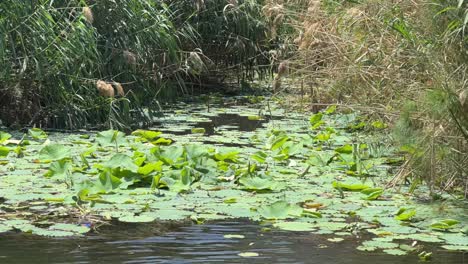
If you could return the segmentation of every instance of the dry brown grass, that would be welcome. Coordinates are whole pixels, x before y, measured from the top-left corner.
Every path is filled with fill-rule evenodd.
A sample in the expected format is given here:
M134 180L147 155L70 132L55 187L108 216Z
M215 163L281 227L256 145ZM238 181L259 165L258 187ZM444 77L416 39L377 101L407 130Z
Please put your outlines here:
M86 6L87 7L83 7L83 14L87 21L91 24L93 24L94 20L94 16L92 11L90 7Z
M399 1L368 0L357 3L343 2L332 7L319 0L269 0L264 10L274 28L279 25L273 22L280 17L281 24L293 28L296 34L285 40L293 51L277 57L277 61L288 59L291 72L289 78L275 78L273 82L274 93L279 91L281 83L301 95L300 102L308 101L309 109L314 111L327 104L349 106L371 114L377 113L395 125L395 130L407 131L399 135L403 140L410 139L419 152L408 155L408 159L393 183L400 183L406 178L422 179L435 189L448 190L468 186L467 169L462 164L468 163L468 95L467 68L460 59L460 49L449 45L443 40L444 32L441 17L437 17L432 2L423 0ZM407 102L414 104L416 108L408 110L403 109ZM406 122L395 122L406 114Z
M125 96L125 92L123 88L122 84L118 83L119 82L114 82L113 85L114 86L117 93L117 95L122 96L120 97L124 97Z
M99 79L96 83L96 87L100 96L107 97L111 97L111 98L115 96L114 87L113 89L112 85L104 81L100 80Z

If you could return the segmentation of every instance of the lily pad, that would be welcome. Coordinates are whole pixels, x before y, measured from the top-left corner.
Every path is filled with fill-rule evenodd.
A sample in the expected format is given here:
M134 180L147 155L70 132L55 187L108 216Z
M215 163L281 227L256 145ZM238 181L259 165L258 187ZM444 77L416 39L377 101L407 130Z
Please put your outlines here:
M284 201L278 201L270 205L260 207L260 208L257 209L261 216L267 219L281 219L292 218L297 217L301 215L303 210L300 206L294 204L290 204Z

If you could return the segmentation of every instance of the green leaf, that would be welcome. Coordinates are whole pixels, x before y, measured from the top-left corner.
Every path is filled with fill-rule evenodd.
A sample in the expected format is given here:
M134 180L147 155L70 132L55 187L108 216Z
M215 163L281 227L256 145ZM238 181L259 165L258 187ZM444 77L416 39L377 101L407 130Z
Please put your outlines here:
M123 222L132 223L149 223L154 221L157 219L153 216L145 215L134 216L136 215L126 215L119 218L119 221Z
M67 158L71 158L71 149L61 144L50 144L41 149L39 153L39 158L42 160L59 160Z
M383 194L384 190L381 188L368 188L363 190L360 192L366 195L367 196L363 199L370 200L376 200L378 198Z
M353 152L353 146L352 146L348 144L346 145L345 145L341 147L335 149L335 150L337 153L346 154L352 154Z
M239 179L239 183L243 185L241 189L252 191L272 191L280 188L280 186L278 183L274 182L272 178L249 177L248 177L243 177Z
M338 105L331 105L326 108L328 109L325 109L324 113L328 115L330 115L336 112L337 106Z
M0 132L0 144L6 141L12 137L12 135L8 133L1 131Z
M265 163L266 160L268 156L265 152L261 151L259 151L255 153L250 157L260 163Z
M275 150L281 148L289 139L289 137L285 135L282 135L278 136L274 136L270 137L269 141L267 145L267 148L274 151Z
M148 141L152 141L158 137L163 133L161 132L157 131L143 130L139 130L141 129L134 131L133 130L132 135L134 135L144 139Z
M178 193L189 191L190 189L191 182L187 180L187 176L183 181L181 176L181 172L180 172L178 180L172 177L168 177L166 176L159 179L159 183L157 183L161 186L166 186L172 191Z
M340 182L334 181L332 184L333 188L342 190L343 191L353 191L351 192L357 191L361 191L370 188L369 186L362 184L347 184Z
M322 121L323 115L322 111L311 116L309 120L312 127L312 129L316 129L321 126L324 122Z
M237 203L237 198L233 197L232 198L228 198L223 200L224 203L229 204Z
M72 162L66 159L60 159L62 160L55 161L51 163L48 172L44 175L47 177L54 177L63 179L69 176L71 172L72 168Z
M0 146L0 157L7 157L8 155L12 150L11 148L3 146Z
M452 219L443 219L445 220L440 220L431 224L430 227L433 229L447 230L452 228L456 225L460 223L460 221Z
M255 121L261 120L261 117L256 115L252 116L248 116L248 120Z
M28 134L34 139L38 140L39 139L46 139L48 137L46 133L42 130L38 128L33 128L28 130Z
M316 135L315 138L316 140L324 142L329 141L331 137L331 134L329 133L320 133Z
M106 130L108 131L103 131L98 133L96 137L96 142L97 140L98 144L104 147L113 146L124 146L128 144L127 140L125 138L125 134L122 132L114 130Z
M169 165L172 165L178 161L178 159L180 159L184 153L184 148L183 148L179 146L170 146L172 147L165 148L161 154L159 158L164 162Z
M377 129L384 129L388 127L386 124L381 121L375 121L371 123L371 126Z
M99 176L99 178L95 186L99 192L103 192L108 193L114 190L115 189L119 188L120 184L122 183L120 179L112 175L112 173L108 170L104 170L106 171L101 172Z
M206 133L206 132L205 128L192 128L191 131L192 134L202 134Z
M409 221L412 217L416 215L416 210L412 209L402 208L400 208L396 214L395 217L396 220L403 221Z
M129 170L127 171L137 172L139 168L134 162L131 157L128 156L124 154L118 153L120 154L115 154L111 159L104 163L103 164L105 167L113 169L119 168L123 170Z
M163 162L161 161L157 161L159 162L155 162L146 164L142 167L138 168L138 173L146 176L155 171L160 172L162 169Z
M154 145L169 145L173 142L172 141L171 139L167 139L161 137L154 141L152 141L150 142Z
M215 159L219 161L224 161L228 160L233 162L237 162L238 157L239 153L239 151L222 152L217 151L214 156Z
M268 219L281 219L294 218L298 217L302 214L303 210L301 207L295 204L290 204L285 201L278 201L274 203L269 205L258 208L258 211L263 218Z
M93 201L93 202L102 200L101 199L101 196L95 193L92 193L90 189L88 188L84 188L80 190L79 191L77 194L79 200L82 201L89 202ZM97 190L100 192L102 192L102 190Z

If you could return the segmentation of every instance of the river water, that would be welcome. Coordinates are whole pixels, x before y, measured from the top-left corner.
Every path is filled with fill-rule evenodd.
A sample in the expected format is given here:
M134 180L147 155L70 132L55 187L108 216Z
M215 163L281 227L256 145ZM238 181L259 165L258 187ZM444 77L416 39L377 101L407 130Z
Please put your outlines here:
M420 262L416 253L404 256L392 256L384 253L374 252L362 252L355 249L360 238L348 238L338 243L328 241L326 236L312 234L308 232L262 231L262 226L252 222L240 222L221 222L199 225L187 225L166 227L146 225L119 225L104 229L102 233L88 236L84 238L60 239L38 237L30 235L12 234L1 234L0 239L0 264L19 263L137 263L316 263L324 264L347 263L351 264L372 263L406 264ZM433 247L433 259L428 263L459 264L468 263L468 256L461 253L452 253ZM259 256L246 258L238 255L243 252L256 252ZM244 235L244 238L225 238L224 235L233 235Z

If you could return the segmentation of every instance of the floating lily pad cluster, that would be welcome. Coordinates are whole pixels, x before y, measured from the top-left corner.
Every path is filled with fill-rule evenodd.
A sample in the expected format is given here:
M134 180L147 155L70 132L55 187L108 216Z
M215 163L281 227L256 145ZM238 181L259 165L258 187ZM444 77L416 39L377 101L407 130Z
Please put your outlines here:
M448 197L437 203L420 203L413 197L428 191L422 186L412 195L386 188L386 184L392 177L392 170L402 159L396 155L381 130L387 127L379 121L365 122L355 113L335 113L336 106L311 116L285 111L270 105L264 108L259 106L224 108L211 108L209 113L202 108L169 111L159 127L152 129L135 131L129 135L112 130L86 134L47 134L37 128L24 135L0 132L0 233L14 230L47 236L67 236L84 234L103 221L140 222L192 220L197 223L232 218L246 218L264 223L265 227L332 235L329 241L338 243L348 238L362 237L368 231L376 236L357 245L357 249L367 251L382 250L388 254L399 255L423 251L415 241L440 243L447 250L468 250L466 202ZM227 124L214 128L214 133L209 135L199 126L200 122L208 122L218 115L228 113L237 115L257 129L239 132L238 127Z

